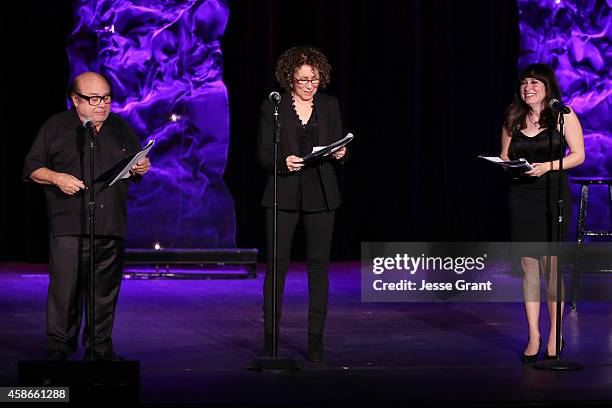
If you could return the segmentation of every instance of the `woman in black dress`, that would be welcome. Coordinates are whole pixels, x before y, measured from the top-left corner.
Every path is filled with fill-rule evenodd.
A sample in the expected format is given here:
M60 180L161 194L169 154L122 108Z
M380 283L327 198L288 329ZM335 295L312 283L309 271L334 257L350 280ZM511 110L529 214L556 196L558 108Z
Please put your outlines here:
M281 96L279 107L279 118L281 125L278 170L278 235L277 264L278 284L277 323L280 318L281 300L290 257L292 239L298 220L303 223L305 233L309 296L308 323L308 358L312 361L321 361L323 354L322 338L327 313L328 291L328 267L335 212L341 202L335 168L345 159L346 147L341 148L328 157L313 163L305 164L302 158L316 146L325 146L343 138L343 132L339 106L337 98L318 91L329 83L331 69L324 54L316 48L308 46L290 48L280 56L276 68L276 78L285 91ZM272 175L274 162L273 153L273 104L267 100L262 104L259 129L258 150L259 162L270 174L261 204L266 208L266 224L268 251L268 262L264 285L264 331L265 337L263 355L272 355L272 290L273 183Z
M564 136L569 151L563 158L563 172L559 172L559 153L560 135L558 125L558 114L549 107L551 99L561 99L555 75L551 68L544 64L531 64L521 72L516 98L508 108L502 135L502 147L500 157L504 160L526 159L534 168L511 181L509 196L512 240L526 242L548 242L557 241L557 216L558 178L563 177L564 221L562 225L563 237L567 236L567 224L571 216L571 199L566 171L583 163L585 156L582 130L578 118L573 110L565 117ZM522 361L526 363L535 362L542 343L539 330L540 292L540 273L546 274L548 289L548 308L551 322L545 359L555 355L556 323L556 310L555 301L557 260L555 256L545 256L541 253L523 254L521 262L524 273L523 286L526 313L529 330L528 343L522 355Z

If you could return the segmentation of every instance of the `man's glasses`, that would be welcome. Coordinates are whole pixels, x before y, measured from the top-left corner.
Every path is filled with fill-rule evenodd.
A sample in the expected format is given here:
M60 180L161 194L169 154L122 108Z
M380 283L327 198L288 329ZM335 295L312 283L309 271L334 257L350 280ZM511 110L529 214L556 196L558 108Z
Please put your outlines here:
M75 92L76 95L83 99L88 101L89 105L94 106L95 106L99 105L103 100L105 104L107 104L111 102L111 94L109 93L102 96L88 96Z
M294 78L297 83L302 86L306 86L309 82L310 83L314 86L318 86L320 83L321 82L320 79L300 79Z

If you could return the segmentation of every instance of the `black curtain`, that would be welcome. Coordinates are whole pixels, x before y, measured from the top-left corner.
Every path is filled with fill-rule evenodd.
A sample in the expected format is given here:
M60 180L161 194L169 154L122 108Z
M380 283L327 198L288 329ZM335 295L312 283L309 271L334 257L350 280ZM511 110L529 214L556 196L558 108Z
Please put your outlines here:
M340 98L345 128L357 135L350 147L352 154L342 177L345 204L338 214L333 251L335 259L359 259L361 241L499 241L508 239L504 176L475 157L482 153L498 154L503 113L512 96L516 78L516 64L519 46L518 13L516 1L491 1L413 0L409 1L319 0L303 3L267 0L233 3L224 41L225 81L229 89L231 113L231 143L227 179L236 200L239 246L264 248L260 202L264 177L255 162L256 126L259 105L270 91L279 88L274 79L275 60L282 51L294 45L309 44L320 47L329 57L333 70L329 91Z
M66 49L66 39L73 26L72 2L67 1L19 0L5 6L0 19L0 33L3 39L2 58L0 62L0 260L47 261L48 229L43 193L40 187L23 183L21 177L24 159L38 130L51 115L66 108L66 90L69 70Z
M239 246L264 248L263 213L259 203L266 177L255 161L257 118L261 101L278 86L273 79L276 57L289 46L306 43L318 46L328 55L333 69L329 92L339 97L346 129L357 136L350 146L351 157L341 178L345 204L338 214L333 251L334 259L358 259L361 241L495 241L507 239L504 176L475 158L478 153L497 154L504 108L510 100L515 82L519 41L517 1L405 0L401 1L341 0L314 0L306 3L278 0L230 1L230 18L223 41L224 75L230 96L231 138L226 180L235 198ZM65 108L64 95L68 73L65 44L73 24L71 1L45 2L30 0L13 3L11 14L4 13L0 22L5 45L0 84L0 260L46 261L47 225L42 193L37 186L28 186L20 181L23 159L38 128L52 114ZM296 259L303 256L298 235Z

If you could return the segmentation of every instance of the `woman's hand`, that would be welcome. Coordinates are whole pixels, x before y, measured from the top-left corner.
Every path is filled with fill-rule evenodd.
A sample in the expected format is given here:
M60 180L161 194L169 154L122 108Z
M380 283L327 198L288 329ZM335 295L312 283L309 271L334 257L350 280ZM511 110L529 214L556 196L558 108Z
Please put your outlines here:
M547 162L545 163L532 163L533 170L523 173L526 175L534 177L540 177L546 173L550 170L551 170L552 164L553 163Z
M294 171L298 171L304 166L303 159L294 155L293 155L286 157L286 163L288 170L292 172Z
M342 147L333 153L332 152L332 156L336 159L340 160L341 159L345 156L346 152L346 147L344 146Z

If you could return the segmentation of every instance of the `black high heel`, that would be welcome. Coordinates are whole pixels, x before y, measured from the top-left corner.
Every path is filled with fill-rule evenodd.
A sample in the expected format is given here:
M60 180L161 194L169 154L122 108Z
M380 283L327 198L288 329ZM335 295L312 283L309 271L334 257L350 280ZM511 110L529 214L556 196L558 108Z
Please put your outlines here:
M552 356L548 354L548 349L547 349L544 356L544 360L552 360L557 359L556 355L552 355ZM565 342L563 338L561 341L561 347L559 351L559 358L561 357L562 351L563 351Z
M521 356L521 362L524 364L531 364L536 362L538 354L539 354L542 343L542 341L540 337L539 342L538 350L535 354L531 355L527 355L523 353Z

